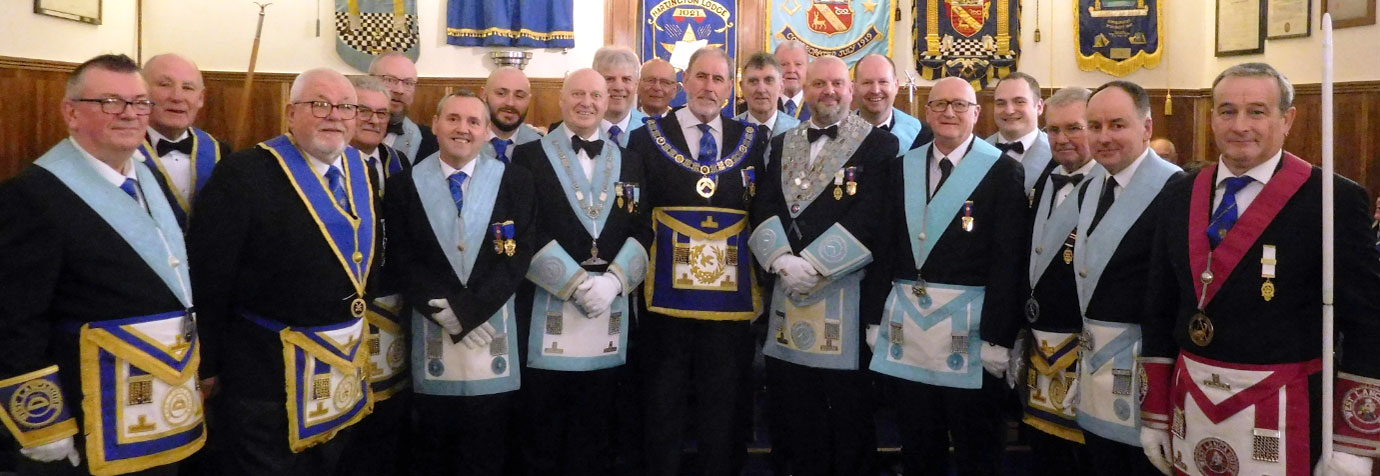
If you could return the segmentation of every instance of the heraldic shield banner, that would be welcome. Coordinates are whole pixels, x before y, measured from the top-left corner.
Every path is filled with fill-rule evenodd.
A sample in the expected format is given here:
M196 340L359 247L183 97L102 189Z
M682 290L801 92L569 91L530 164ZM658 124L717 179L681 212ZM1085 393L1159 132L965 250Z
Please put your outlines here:
M915 56L917 60L917 69L925 79L935 80L944 77L959 77L970 82L979 91L989 83L1016 70L1020 51L1019 38L1019 0L916 0L914 18Z
M1078 48L1078 66L1084 71L1099 70L1117 76L1125 76L1143 67L1156 68L1162 59L1161 25L1161 0L1078 0L1074 25Z
M682 69L687 66L689 55L699 48L719 48L728 53L734 65L737 57L737 6L735 0L642 0L642 39L641 58L647 60L658 58L666 60L677 68L677 80L684 80ZM683 88L671 102L673 108L687 103ZM731 91L728 105L734 104Z
M367 71L369 65L377 55L389 52L401 52L415 62L419 56L419 34L415 0L335 0L335 26L337 34L337 53L346 63L361 71Z
M768 11L767 43L772 51L783 41L796 40L804 43L811 57L836 56L844 60L850 67L867 54L875 53L891 55L892 17L893 0L773 0Z

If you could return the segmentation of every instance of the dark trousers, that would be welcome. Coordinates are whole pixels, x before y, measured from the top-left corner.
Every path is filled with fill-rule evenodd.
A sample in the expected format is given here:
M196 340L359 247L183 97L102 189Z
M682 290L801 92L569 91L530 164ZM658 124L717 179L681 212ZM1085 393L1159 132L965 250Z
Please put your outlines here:
M749 362L745 348L750 345L749 321L714 321L678 318L649 313L645 318L655 354L650 361L644 390L647 401L645 426L647 475L679 475L682 452L683 435L687 417L694 419L700 475L713 476L736 475L746 456L741 432L744 424L738 417L739 402L744 396L742 373ZM688 412L688 401L692 395L695 402L694 414Z
M638 292L633 297L630 307L634 309L637 317L630 323L627 348L628 356L627 364L614 368L616 390L613 397L615 409L610 436L610 453L613 459L613 468L610 474L618 476L641 476L645 475L643 459L645 399L643 395L643 383L651 347L644 341L646 333L641 321L648 314Z
M399 452L405 448L402 443L410 423L411 395L410 390L402 390L386 400L376 402L372 413L353 427L352 434L340 461L336 474L340 476L386 476L408 473L402 466L405 459Z
M610 474L612 464L608 457L610 428L614 411L613 405L617 368L580 372L547 370L528 368L523 371L523 384L520 392L522 404L520 415L523 425L522 444L527 476L561 475L572 476L604 476Z
M417 413L417 430L414 442L412 475L436 475L497 476L503 474L507 452L507 438L510 402L513 392L492 395L476 396L440 396L420 394L413 394L414 409Z
M1040 476L1090 475L1085 445L1049 434L1029 426L1023 428L1025 437L1031 448L1031 454L1033 466L1033 475Z
M1137 476L1159 476L1163 475L1149 461L1141 447L1129 445L1101 437L1085 430L1086 447L1091 469L1090 474L1098 475ZM1185 456L1191 459L1191 454Z
M338 433L330 440L308 448L299 453L292 452L288 439L289 434L285 402L248 399L221 395L221 407L224 411L220 424L227 435L221 440L224 459L220 474L268 476L276 475L293 476L306 474L323 475L333 474L352 432L352 428L346 428Z
M774 394L772 401L782 405L780 414L784 417L780 423L783 433L773 437L773 447L781 440L792 450L788 455L793 476L847 476L876 474L872 467L876 448L874 424L872 419L871 376L866 370L840 370L812 368L768 357L767 372L777 374L769 391Z
M952 441L954 460L958 476L993 476L1000 473L1005 440L1006 388L1005 382L982 371L983 385L978 389L961 389L937 386L892 378L893 396L890 401L899 402L896 409L902 443L902 457L906 476L923 475L941 476L950 474L949 446Z

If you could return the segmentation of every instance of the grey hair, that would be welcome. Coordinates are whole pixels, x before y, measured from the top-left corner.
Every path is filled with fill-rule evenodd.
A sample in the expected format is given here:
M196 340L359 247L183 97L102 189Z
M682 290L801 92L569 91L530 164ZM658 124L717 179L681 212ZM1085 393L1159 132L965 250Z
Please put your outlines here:
M606 69L613 68L630 67L633 71L634 76L640 76L640 69L641 65L640 60L636 54L630 48L623 46L605 46L598 49L595 54L592 63L592 67L602 75Z
M777 45L777 47L772 54L780 54L782 51L794 49L799 49L807 52L807 58L808 56L808 50L804 44L797 40L786 40Z
M118 73L127 73L140 74L140 68L134 60L123 54L103 54L90 59L82 63L75 68L67 80L64 94L66 99L75 99L81 94L84 87L85 74L88 70L97 69Z
M1251 62L1231 66L1218 75L1214 80L1212 84L1214 90L1221 81L1229 77L1266 77L1273 78L1276 82L1280 93L1279 108L1281 112L1291 109L1294 96L1294 88L1288 79L1276 69L1267 63L1257 62Z
M1146 90L1136 83L1124 80L1114 80L1097 87L1089 97L1089 100L1098 93L1110 88L1120 89L1128 94L1133 100L1135 111L1142 120L1147 120L1151 118L1151 109L1149 96Z
M412 62L411 58L407 57L407 55L402 52L394 51L389 51L378 55L371 61L367 71L370 74L377 74L377 65L381 62L389 58L400 57L406 59L410 62Z
M779 76L781 69L780 63L773 54L765 52L757 52L749 57L744 66L744 71L751 69L757 70L771 68L775 70Z
M727 82L732 83L735 81L735 69L731 58L721 49L714 47L706 47L695 51L691 56L687 64L686 73L693 69L695 64L704 56L715 56L724 60L727 66L728 74ZM689 77L687 74L687 81Z
M365 75L350 75L348 78L351 84L358 90L370 91L380 93L386 96L390 93L381 80L373 76Z
M1086 88L1073 86L1060 89L1044 101L1047 108L1060 107L1075 103L1086 103L1092 92Z
M289 102L298 102L301 98L308 83L320 77L326 76L348 82L344 75L332 69L326 68L315 68L306 71L298 75L294 80L290 88Z

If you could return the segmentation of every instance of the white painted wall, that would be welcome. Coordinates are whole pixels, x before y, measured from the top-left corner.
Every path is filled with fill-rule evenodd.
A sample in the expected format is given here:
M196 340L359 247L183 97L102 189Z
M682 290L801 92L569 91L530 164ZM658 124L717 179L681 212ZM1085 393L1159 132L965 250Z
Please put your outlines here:
M33 13L34 0L0 0L0 48L0 55L6 56L75 62L80 62L102 53L122 53L134 57L136 48L136 37L134 0L104 0L102 25L94 25Z

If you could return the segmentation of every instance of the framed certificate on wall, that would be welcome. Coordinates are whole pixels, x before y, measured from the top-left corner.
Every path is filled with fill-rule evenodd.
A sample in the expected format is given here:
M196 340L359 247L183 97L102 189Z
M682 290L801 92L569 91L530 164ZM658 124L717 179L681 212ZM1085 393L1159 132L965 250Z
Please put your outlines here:
M1334 28L1338 29L1376 24L1376 0L1323 0L1322 7L1322 13L1332 13Z
M1267 39L1280 39L1306 37L1311 36L1311 12L1312 0L1267 0Z
M1216 0L1216 28L1215 57L1232 56L1264 53L1264 44L1266 37L1265 23L1266 11L1265 0Z
M102 0L34 0L34 13L97 25L102 24Z

